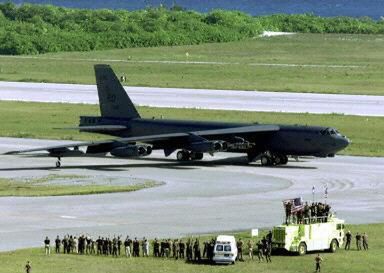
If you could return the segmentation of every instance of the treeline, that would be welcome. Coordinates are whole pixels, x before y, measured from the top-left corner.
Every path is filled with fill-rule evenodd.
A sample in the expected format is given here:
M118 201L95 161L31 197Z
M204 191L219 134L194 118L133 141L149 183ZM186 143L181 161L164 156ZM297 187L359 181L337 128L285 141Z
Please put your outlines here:
M264 30L299 32L330 33L384 33L384 21L377 21L367 18L358 19L346 17L324 18L308 14L302 15L277 15L254 17L238 11L230 11L216 10L206 14L186 10L176 7L169 9L162 7L134 11L116 10L94 10L65 8L47 5L38 5L26 4L19 6L9 3L0 4L0 54L16 55L66 51L84 51L134 47L151 47L156 46L179 45L234 41L256 36Z

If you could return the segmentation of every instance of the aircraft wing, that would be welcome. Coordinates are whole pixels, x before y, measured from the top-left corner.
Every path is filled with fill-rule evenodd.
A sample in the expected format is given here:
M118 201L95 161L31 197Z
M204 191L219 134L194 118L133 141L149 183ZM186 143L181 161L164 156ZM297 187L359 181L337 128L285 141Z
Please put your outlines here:
M70 148L78 149L80 147L86 147L102 145L109 145L113 147L119 146L130 143L137 142L149 143L150 144L157 141L175 140L186 139L191 136L199 136L203 137L210 136L216 136L219 138L223 135L231 135L240 136L244 134L272 132L280 130L280 127L276 125L249 125L251 126L233 127L221 129L212 129L208 130L194 131L182 133L176 133L162 134L143 136L138 136L114 139L108 140L85 142L80 142L68 144L44 147L21 150L11 151L4 153L7 155L40 151L57 152L63 151Z

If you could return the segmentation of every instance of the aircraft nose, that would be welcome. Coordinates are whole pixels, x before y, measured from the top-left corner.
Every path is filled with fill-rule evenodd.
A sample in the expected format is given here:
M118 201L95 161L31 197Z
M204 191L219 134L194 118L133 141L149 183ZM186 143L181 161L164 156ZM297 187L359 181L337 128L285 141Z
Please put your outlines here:
M342 149L346 148L351 142L347 137L343 136L339 138L337 142L338 142L338 146Z

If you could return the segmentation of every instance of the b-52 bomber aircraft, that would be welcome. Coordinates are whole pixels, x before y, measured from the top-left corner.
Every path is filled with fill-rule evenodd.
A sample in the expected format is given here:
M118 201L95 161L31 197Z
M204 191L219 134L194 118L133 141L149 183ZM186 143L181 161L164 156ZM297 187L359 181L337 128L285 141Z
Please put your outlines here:
M212 155L218 152L228 152L245 153L250 163L259 160L263 166L282 165L288 163L288 156L302 156L331 157L349 145L349 140L333 128L314 126L251 124L157 119L145 119L141 117L115 74L109 65L100 64L94 66L99 99L101 116L81 116L79 127L73 128L84 132L99 133L118 137L114 139L101 141L85 142L9 152L6 154L15 154L39 151L47 151L51 157L57 157L56 167L61 167L61 157L80 156L92 156L109 154L115 157L124 158L138 157L150 155L153 150L163 150L166 157L177 151L176 158L180 161L202 160L204 152Z

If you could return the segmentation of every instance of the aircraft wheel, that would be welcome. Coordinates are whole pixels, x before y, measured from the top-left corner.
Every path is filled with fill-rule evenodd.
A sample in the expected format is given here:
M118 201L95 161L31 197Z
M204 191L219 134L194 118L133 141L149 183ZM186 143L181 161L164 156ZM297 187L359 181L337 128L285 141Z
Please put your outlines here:
M305 255L307 251L307 247L305 243L303 242L301 242L298 247L298 253L300 256Z
M280 155L274 155L272 159L274 165L278 165L282 164L281 161L282 157L281 159Z
M191 159L194 160L199 160L203 159L203 153L191 153Z
M261 165L264 166L270 166L271 164L271 160L268 156L264 155L260 157Z
M56 163L56 168L60 168L61 167L61 163L60 160L57 160Z
M286 165L288 163L288 159L287 155L280 155L281 157L281 163L279 164Z
M180 161L186 161L190 159L190 155L189 152L185 151L180 151L178 152L177 153L177 160Z

